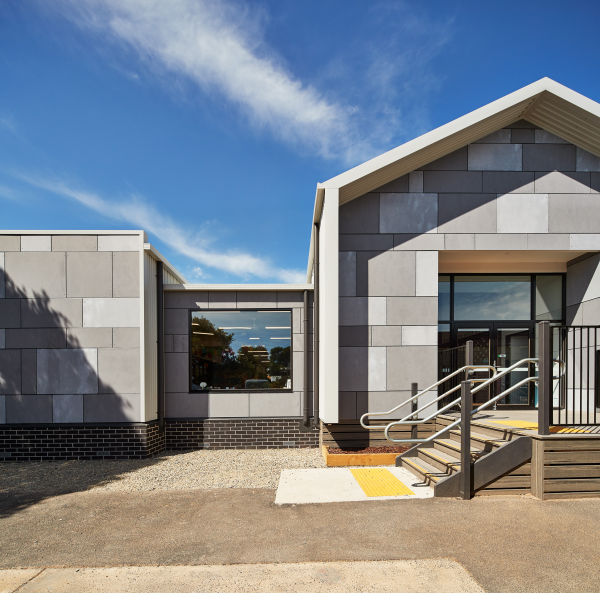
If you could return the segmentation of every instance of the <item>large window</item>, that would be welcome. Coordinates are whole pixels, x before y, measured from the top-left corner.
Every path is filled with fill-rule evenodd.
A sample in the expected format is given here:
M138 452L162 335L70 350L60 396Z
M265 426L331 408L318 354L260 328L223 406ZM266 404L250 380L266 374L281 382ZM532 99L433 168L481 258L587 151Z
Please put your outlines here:
M245 310L241 311L192 311L190 320L191 350L191 391L239 389L251 390L292 389L291 378L291 354L292 318L291 311L287 310L276 311Z

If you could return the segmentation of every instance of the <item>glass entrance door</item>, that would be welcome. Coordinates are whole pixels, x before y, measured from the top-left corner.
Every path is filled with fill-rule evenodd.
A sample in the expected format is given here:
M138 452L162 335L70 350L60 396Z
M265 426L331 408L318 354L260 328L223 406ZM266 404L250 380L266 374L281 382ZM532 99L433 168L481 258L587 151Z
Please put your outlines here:
M474 364L491 365L499 369L506 368L521 360L531 356L534 338L534 324L529 322L491 322L455 322L452 329L454 344L458 346L464 346L468 340L473 340L473 350ZM474 404L481 404L527 377L529 372L534 370L532 365L524 364L499 379L489 386L474 394ZM529 407L533 406L534 391L529 383L514 391L498 402L497 406L510 406ZM490 371L477 371L474 376L474 380L484 380L490 378Z

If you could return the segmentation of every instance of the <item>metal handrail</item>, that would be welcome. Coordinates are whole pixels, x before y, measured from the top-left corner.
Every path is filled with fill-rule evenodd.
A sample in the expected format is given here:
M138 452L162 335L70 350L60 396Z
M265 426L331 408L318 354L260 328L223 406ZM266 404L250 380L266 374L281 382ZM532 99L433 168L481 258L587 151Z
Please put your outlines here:
M360 423L362 427L368 430L381 430L381 426L370 426L364 424L363 419L372 416L383 416L388 415L400 408L419 398L424 394L430 391L456 375L467 370L474 371L480 369L493 371L492 379L497 373L496 367L488 365L466 365L435 383L409 399L403 402L387 412L381 412L377 413L373 412L363 414L360 419ZM442 399L446 397L451 393L460 388L460 383L459 385L442 394L434 400L428 403L421 408L411 412L403 421L413 417L423 410ZM473 378L471 382L476 382L481 381Z
M414 424L410 422L399 421L388 424L385 429L384 433L387 440L394 443L402 443L413 444L429 442L437 438L443 433L451 429L460 424L462 420L458 420L446 426L430 437L419 439L393 439L388 434L391 427L402 423L407 424ZM538 376L532 377L527 377L486 402L478 406L478 408L470 412L470 416L473 416L497 401L504 398L510 393L530 381L538 382ZM503 369L495 376L487 380L471 392L474 393L484 388L495 380L502 377L515 368L526 363L538 363L538 358L528 358L520 361L505 369ZM565 362L559 359L553 359L553 362L558 363L561 369L558 377L553 377L553 380L560 379L564 374L564 370L566 366ZM447 407L430 416L429 420L443 412ZM461 400L459 398L452 403L455 404Z

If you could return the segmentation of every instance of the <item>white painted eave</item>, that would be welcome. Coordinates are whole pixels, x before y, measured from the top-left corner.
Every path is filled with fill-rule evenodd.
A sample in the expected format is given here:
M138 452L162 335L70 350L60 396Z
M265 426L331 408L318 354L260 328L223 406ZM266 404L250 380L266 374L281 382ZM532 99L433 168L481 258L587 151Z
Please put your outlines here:
M165 284L163 290L176 291L265 291L296 291L313 290L313 284Z

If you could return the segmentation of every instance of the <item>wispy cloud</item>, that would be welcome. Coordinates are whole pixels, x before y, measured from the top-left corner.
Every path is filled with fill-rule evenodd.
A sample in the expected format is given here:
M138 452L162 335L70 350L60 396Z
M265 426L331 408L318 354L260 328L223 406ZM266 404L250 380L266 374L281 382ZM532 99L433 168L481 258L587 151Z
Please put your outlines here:
M348 164L355 164L390 147L388 143L403 136L414 127L414 118L402 112L406 103L400 95L410 87L421 88L421 106L423 102L424 65L435 54L446 37L443 25L427 22L404 3L395 4L403 12L392 31L384 31L383 17L378 17L376 42L372 30L364 42L354 43L356 54L348 53L345 58L355 58L355 64L350 64L342 57L334 58L329 69L334 75L330 82L344 72L349 73L342 88L326 91L304 82L292 73L280 55L265 43L263 13L232 0L67 0L54 0L54 6L77 26L96 32L105 41L116 42L134 51L149 69L172 84L174 80L190 81L209 94L217 93L245 113L251 125L266 130L283 141L324 157L339 159ZM373 14L388 13L384 3Z
M149 204L140 196L132 196L128 199L109 200L92 192L80 189L67 181L14 173L14 176L30 185L47 191L64 198L72 199L106 217L133 225L154 235L179 253L206 267L220 270L245 279L253 277L287 283L298 283L305 282L305 272L299 270L278 268L267 258L256 256L246 252L233 250L225 252L207 248L207 239L200 238L178 224ZM202 272L202 268L196 268L196 278Z

